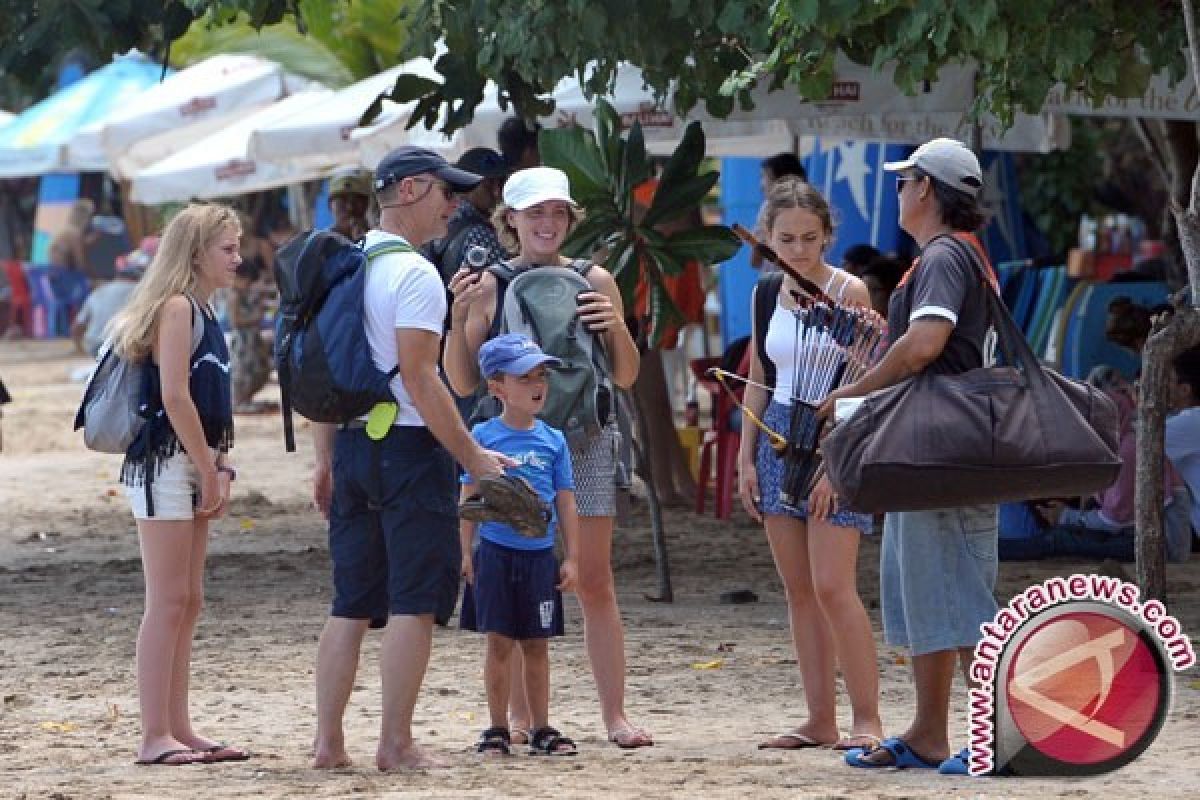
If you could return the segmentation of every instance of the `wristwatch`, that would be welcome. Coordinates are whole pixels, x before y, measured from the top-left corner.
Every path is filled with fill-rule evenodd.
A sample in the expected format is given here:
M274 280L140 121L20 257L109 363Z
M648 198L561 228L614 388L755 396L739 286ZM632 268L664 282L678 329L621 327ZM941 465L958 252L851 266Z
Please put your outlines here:
M229 480L232 482L237 480L237 472L234 467L222 464L216 467L216 471L225 473L229 475Z

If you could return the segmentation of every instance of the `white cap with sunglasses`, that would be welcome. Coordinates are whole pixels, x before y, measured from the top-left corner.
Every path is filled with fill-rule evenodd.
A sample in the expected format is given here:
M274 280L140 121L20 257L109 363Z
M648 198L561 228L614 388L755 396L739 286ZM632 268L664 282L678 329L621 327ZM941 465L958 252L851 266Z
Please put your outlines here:
M961 142L947 138L937 138L921 145L905 160L884 163L884 171L901 172L915 168L952 188L974 197L978 195L983 186L981 166L974 153Z

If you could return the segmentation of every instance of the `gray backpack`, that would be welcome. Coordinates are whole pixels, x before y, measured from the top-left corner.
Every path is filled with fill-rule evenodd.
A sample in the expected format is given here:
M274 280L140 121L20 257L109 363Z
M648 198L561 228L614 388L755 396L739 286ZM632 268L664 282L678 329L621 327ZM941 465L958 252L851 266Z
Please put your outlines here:
M561 431L570 443L578 444L597 434L608 423L613 407L613 388L610 363L601 338L585 328L577 313L577 295L594 290L584 276L593 266L588 260L576 260L568 267L539 266L532 268L517 269L505 263L487 268L497 279L497 307L489 337L510 332L523 333L539 344L543 351L560 359L564 364L550 372L548 397L540 418L549 425ZM499 413L493 402L490 416Z
M88 381L74 424L75 431L83 428L85 445L88 449L103 453L124 454L145 424L145 420L139 413L139 402L144 362L134 363L118 357L113 350L113 342L111 336L100 349L97 365ZM189 295L193 308L191 353L195 353L203 337L204 325L199 306Z

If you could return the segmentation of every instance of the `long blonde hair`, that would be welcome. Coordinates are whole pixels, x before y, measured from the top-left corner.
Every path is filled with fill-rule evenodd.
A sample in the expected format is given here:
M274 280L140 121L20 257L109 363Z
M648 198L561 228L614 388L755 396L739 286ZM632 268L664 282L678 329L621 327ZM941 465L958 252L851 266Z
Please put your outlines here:
M196 269L203 253L223 231L231 230L240 236L241 228L235 211L225 206L214 204L192 204L177 213L165 228L157 253L133 292L124 310L113 320L111 329L114 341L114 350L119 357L131 361L143 361L152 349L162 308L172 296L195 293L198 279Z

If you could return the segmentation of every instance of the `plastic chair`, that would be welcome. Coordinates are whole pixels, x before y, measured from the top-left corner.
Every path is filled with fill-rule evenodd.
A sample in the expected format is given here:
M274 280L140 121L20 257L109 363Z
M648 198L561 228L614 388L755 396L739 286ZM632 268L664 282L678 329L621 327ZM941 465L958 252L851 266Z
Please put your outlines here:
M705 513L706 497L715 454L715 515L719 520L730 517L737 470L736 464L741 432L733 427L734 413L738 408L716 379L707 374L707 369L721 366L722 358L702 358L692 360L689 364L700 388L708 392L712 399L712 427L705 432L702 444L696 487L695 512L701 514ZM749 372L749 347L736 372L743 377ZM739 400L743 394L744 387L739 385L732 387Z
M21 262L14 260L4 260L2 266L9 289L9 302L8 327L17 329L23 336L31 336L33 332L33 305L30 289ZM0 334L6 332L0 329Z

